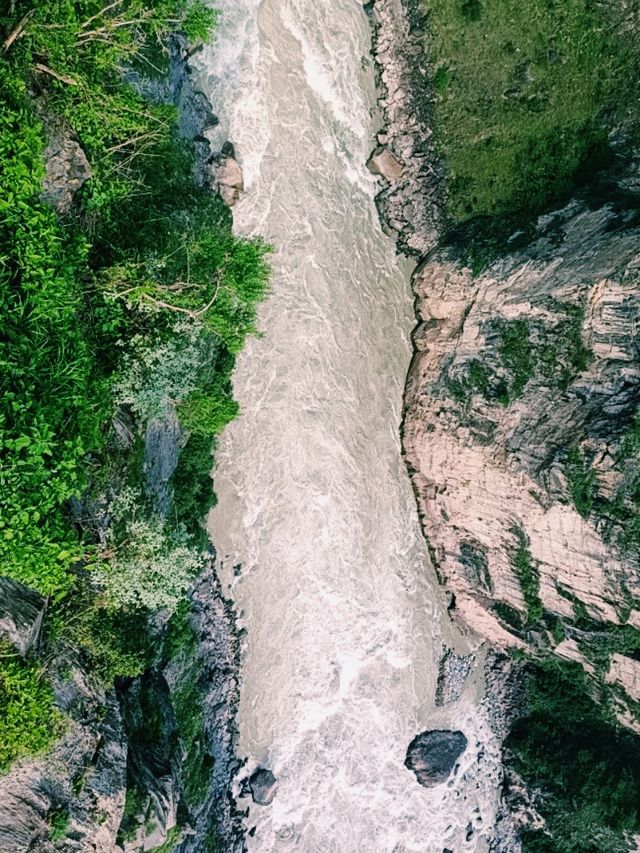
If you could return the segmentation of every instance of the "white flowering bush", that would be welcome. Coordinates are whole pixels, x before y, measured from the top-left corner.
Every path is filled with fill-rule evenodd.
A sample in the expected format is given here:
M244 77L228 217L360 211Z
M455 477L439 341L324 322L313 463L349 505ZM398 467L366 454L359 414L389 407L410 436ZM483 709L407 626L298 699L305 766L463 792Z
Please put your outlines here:
M191 538L182 527L172 527L158 514L151 514L142 507L139 491L125 488L111 506L113 522L108 539L103 548L103 560L97 570L99 582L110 605L117 608L142 607L152 610L163 609L174 610L188 588L204 567L203 555L191 544Z
M128 350L123 359L123 365L118 379L114 385L114 395L116 403L129 405L133 411L143 422L162 415L166 411L168 404L177 404L196 388L198 371L203 357L200 325L192 321L178 323L173 334L168 340L149 346L148 341L140 336L128 343Z

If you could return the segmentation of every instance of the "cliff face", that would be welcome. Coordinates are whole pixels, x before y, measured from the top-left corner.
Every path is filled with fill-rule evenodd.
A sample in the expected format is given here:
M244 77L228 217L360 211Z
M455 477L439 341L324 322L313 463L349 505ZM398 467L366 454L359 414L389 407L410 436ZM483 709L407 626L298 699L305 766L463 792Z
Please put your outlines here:
M633 520L615 510L623 503L632 517L636 464L625 451L640 395L637 328L640 317L640 234L631 214L616 212L611 204L592 210L577 202L539 221L534 238L523 248L509 252L478 277L443 249L418 268L414 278L419 324L414 334L415 354L407 383L404 443L424 529L443 579L454 593L457 612L465 622L497 646L548 646L561 656L582 658L580 629L570 628L585 615L597 622L640 627L638 559L633 550L624 546ZM548 614L563 619L565 638L549 630ZM640 666L628 658L630 671Z
M499 248L491 247L494 259L489 265L467 244L436 247L443 234L444 178L433 137L433 105L428 96L428 51L420 5L410 0L378 0L373 4L374 48L386 125L378 138L377 159L393 157L402 168L382 171L384 183L377 202L388 227L400 231L399 248L424 257L413 277L418 325L414 334L415 353L406 387L403 444L424 531L440 576L453 595L452 613L499 649L516 648L577 660L611 686L620 718L631 725L640 669L635 653L640 625L640 583L637 546L639 462L636 411L640 397L637 325L640 317L640 232L637 215L637 171L633 164L594 200L588 194L512 234ZM602 628L612 629L603 643Z

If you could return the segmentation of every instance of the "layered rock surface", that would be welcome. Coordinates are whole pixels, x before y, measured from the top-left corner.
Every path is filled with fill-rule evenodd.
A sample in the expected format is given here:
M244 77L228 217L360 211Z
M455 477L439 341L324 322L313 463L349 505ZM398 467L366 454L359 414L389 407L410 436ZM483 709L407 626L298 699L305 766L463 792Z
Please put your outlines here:
M640 319L640 230L627 215L607 204L595 210L575 203L540 222L534 239L523 248L512 250L476 278L448 249L440 250L418 269L414 277L419 323L414 335L415 353L407 384L403 442L424 528L440 574L455 595L456 610L466 623L499 647L550 644L565 658L581 655L570 639L557 643L541 623L537 633L523 630L532 623L532 595L543 611L562 618L568 626L585 612L594 621L640 626L638 556L622 547L624 524L605 510L635 474L632 464L622 458L621 445L632 425L640 395L640 364L638 360L638 323ZM576 453L592 486L589 498L594 510L576 506ZM530 579L523 577L522 560L529 561Z

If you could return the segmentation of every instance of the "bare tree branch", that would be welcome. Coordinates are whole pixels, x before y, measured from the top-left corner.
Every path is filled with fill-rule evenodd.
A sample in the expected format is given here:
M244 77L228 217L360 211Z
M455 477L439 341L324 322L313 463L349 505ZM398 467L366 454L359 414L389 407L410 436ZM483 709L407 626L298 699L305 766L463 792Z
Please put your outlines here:
M36 63L34 67L36 70L46 74L68 85L79 85L75 79L59 73L47 66L41 63Z
M32 9L25 15L14 29L4 41L3 44L3 51L6 52L17 39L24 35L26 25L36 10Z

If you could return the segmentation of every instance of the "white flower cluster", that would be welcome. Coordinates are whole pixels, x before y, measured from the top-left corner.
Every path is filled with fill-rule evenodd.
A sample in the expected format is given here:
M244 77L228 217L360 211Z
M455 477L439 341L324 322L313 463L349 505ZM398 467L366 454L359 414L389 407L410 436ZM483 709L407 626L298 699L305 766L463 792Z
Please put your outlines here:
M140 493L133 489L124 489L111 506L113 525L104 550L109 559L102 562L97 569L99 582L109 602L116 607L143 607L152 610L163 609L174 610L195 578L204 568L204 556L191 545L188 534L180 527L170 527L159 514L150 514L141 505ZM118 545L114 541L114 530L118 531Z

